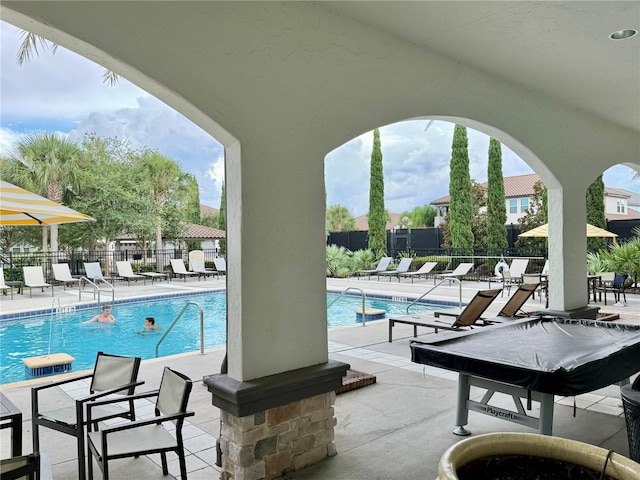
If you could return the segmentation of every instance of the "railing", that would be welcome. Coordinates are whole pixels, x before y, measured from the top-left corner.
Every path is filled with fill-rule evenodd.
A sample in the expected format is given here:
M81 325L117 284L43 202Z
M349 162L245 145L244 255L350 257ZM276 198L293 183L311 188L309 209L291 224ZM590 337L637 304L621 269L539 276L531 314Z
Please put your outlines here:
M101 291L100 287L90 279L84 276L80 276L79 299L81 301L82 290L82 286L83 282L90 283L93 287L93 297L95 300L97 290L98 302L100 305L101 301L101 296L100 298ZM111 303L114 303L115 299L115 290L114 286L105 280L100 278L96 277L96 280L100 280L108 286L111 290L112 295L112 299Z
M443 283L449 281L454 281L458 283L459 289L459 307L462 307L462 282L460 279L453 277L449 278L445 278L443 279L426 292L409 304L406 309L408 315L410 307L417 303L421 300L427 295L438 287Z
M348 287L339 294L337 298L332 301L327 307L327 310L341 298L344 294L350 290L355 290L360 292L362 296L362 327L366 326L366 312L365 308L366 296L363 290L359 288L355 287Z
M205 354L204 349L204 319L203 310L200 304L196 302L187 302L183 308L157 343L155 350L155 355L156 359L159 355L158 352L160 344L161 344L177 322L182 316L188 307L191 305L197 306L199 310L200 322L200 354L203 355Z

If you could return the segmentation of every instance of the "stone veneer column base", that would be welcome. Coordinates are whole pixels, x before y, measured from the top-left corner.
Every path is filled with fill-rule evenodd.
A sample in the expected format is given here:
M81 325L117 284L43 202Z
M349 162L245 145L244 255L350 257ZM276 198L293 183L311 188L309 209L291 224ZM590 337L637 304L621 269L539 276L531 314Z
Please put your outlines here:
M298 470L321 461L336 454L334 442L334 427L336 423L333 407L335 393L329 392L243 417L238 417L226 412L221 412L221 433L220 438L223 462L221 480L269 480L279 478L286 472Z
M333 407L336 390L342 386L342 378L350 367L347 363L329 360L328 362L244 382L233 379L226 374L212 375L204 380L212 394L212 403L221 409L221 432L219 442L222 453L222 480L255 480L280 478L285 472L299 470L336 454L334 442L334 427L336 423Z

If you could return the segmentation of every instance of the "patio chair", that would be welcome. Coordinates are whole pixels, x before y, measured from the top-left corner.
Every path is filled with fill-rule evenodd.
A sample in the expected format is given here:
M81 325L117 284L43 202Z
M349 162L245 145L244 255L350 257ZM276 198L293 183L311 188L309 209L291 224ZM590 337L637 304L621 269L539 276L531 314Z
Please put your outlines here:
M417 326L433 328L437 334L439 329L446 330L459 330L466 327L483 326L487 324L478 322L482 320L481 315L497 297L501 290L496 288L495 290L479 290L466 306L462 310L456 309L434 312L433 316L424 314L410 315L393 318L389 318L389 342L392 342L392 331L395 323L407 324L413 326L413 336L417 337ZM453 321L442 320L437 317L442 316L454 316Z
M517 285L521 283L521 277L525 272L530 259L514 258L511 263L508 269L504 269L500 272L500 276L489 277L489 288L491 288L491 282L502 282L504 286L508 285L508 293L510 293L510 287L513 285Z
M23 267L24 282L25 286L29 287L30 295L31 299L33 288L41 288L43 292L45 288L51 288L52 298L54 294L53 289L53 285L45 282L43 271L41 267L37 266L31 266L27 267Z
M410 277L413 284L414 278L419 278L422 276L424 276L426 280L431 273L433 269L434 269L438 262L425 262L419 269L415 271L411 271L399 273L399 277Z
M5 283L4 272L4 271L3 267L0 267L0 288L5 294L8 289L10 291L11 299L13 299L13 288Z
M376 269L362 270L355 272L356 276L368 275L370 280L371 275L380 273L381 272L386 271L392 260L392 257L382 257L375 268Z
M391 281L391 277L396 276L400 282L399 274L408 272L413 258L402 258L396 270L388 270L382 271L377 273L379 281L380 276L389 276L389 281Z
M217 257L219 258L214 258L214 264L216 268L216 269L219 273L219 275L226 275L226 260L221 257Z
M192 264L192 260L202 260L202 261L204 265L204 252L201 250L190 250L188 254L189 266L189 270L193 271Z
M191 258L190 261L191 270L196 273L197 273L201 276L217 276L220 274L217 270L205 268L204 260L197 258Z
M434 285L436 281L438 279L456 278L460 280L461 278L469 273L474 266L474 263L460 263L453 271L446 273L441 273L434 276Z
M55 281L62 283L64 291L65 289L68 284L76 285L80 286L80 279L72 277L68 264L64 263L60 263L58 264L52 264L52 268Z
M96 262L84 262L85 276L90 280L97 284L101 282L111 285L109 281L114 279L111 277L105 277L102 272L101 268L100 263Z
M532 273L522 274L522 284L531 284L536 285L536 290L538 291L539 301L541 303L543 291L546 293L546 282L543 281L542 274ZM532 296L535 300L535 291Z
M196 276L199 280L200 275L196 272L187 271L183 260L179 259L171 259L171 264L172 270L174 275L181 276L186 283L186 278Z
M85 408L97 400L110 395L118 395L119 399L127 398L122 395L132 395L135 391L135 387L143 382L137 382L137 378L141 357L124 357L98 352L93 373L31 388L33 451L40 451L39 427L46 427L76 437L78 456L78 478L85 479L85 442L84 426L90 431L92 426L85 415ZM52 395L42 395L50 388L91 379L87 395L74 399L67 397L66 401L56 400L53 409L49 410L42 407L46 396L51 400ZM125 418L135 420L134 402L130 400L124 405L105 405L94 410L91 422L96 428L99 421L115 418Z
M535 283L522 283L505 304L495 317L486 318L482 316L482 321L485 323L501 323L518 318L530 316L531 314L522 310L522 308L529 298L533 295L539 284Z
M130 281L132 280L136 281L139 279L143 279L143 284L147 285L146 284L146 276L139 274L135 274L129 261L117 261L116 264L117 273L119 278L126 279L128 283L128 286L130 286Z
M609 275L607 275L608 271L601 274L601 284L595 288L599 295L600 301L602 297L602 293L604 293L604 304L607 305L607 292L612 292L614 296L615 306L627 306L626 300L625 283L627 278L626 274L613 273L613 278ZM621 295L624 300L620 301Z
M166 452L174 452L178 455L180 470L180 479L187 480L187 475L182 430L185 418L195 414L186 410L193 382L187 377L165 366L159 389L155 391L131 395L130 400L156 397L155 415L146 419L106 427L98 431L87 433L87 439L89 456L88 463L88 478L93 480L93 459L95 459L103 474L104 480L109 480L109 462L116 459L160 453L163 474L168 475ZM117 400L107 400L88 406L87 417L89 422L93 422L93 410ZM165 425L170 423L170 429Z
M0 480L40 480L40 474L41 470L40 465L40 456L38 452L35 452L31 454L6 458L0 460Z

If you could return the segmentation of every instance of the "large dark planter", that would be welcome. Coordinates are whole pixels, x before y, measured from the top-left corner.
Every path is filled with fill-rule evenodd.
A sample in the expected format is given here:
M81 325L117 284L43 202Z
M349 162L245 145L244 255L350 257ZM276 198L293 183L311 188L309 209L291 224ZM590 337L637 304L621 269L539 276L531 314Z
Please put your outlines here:
M449 448L442 456L438 468L438 480L455 480L459 478L457 474L458 469L474 460L493 456L516 455L542 457L571 463L600 472L604 465L609 451L605 449L581 442L557 437L525 433L492 433L469 438L461 441ZM620 454L612 453L607 463L605 474L616 480L640 480L640 464Z

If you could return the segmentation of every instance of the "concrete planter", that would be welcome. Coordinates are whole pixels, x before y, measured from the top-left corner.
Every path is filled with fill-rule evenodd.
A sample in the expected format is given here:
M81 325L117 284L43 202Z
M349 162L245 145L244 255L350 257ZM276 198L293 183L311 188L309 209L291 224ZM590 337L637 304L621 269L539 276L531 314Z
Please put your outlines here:
M438 468L438 480L458 480L457 469L462 466L474 460L495 455L524 455L542 457L568 462L601 472L609 450L572 440L557 437L525 433L493 433L478 436L461 441L449 448L442 456ZM617 480L640 480L640 464L635 462L624 456L612 452L608 461L605 474Z

